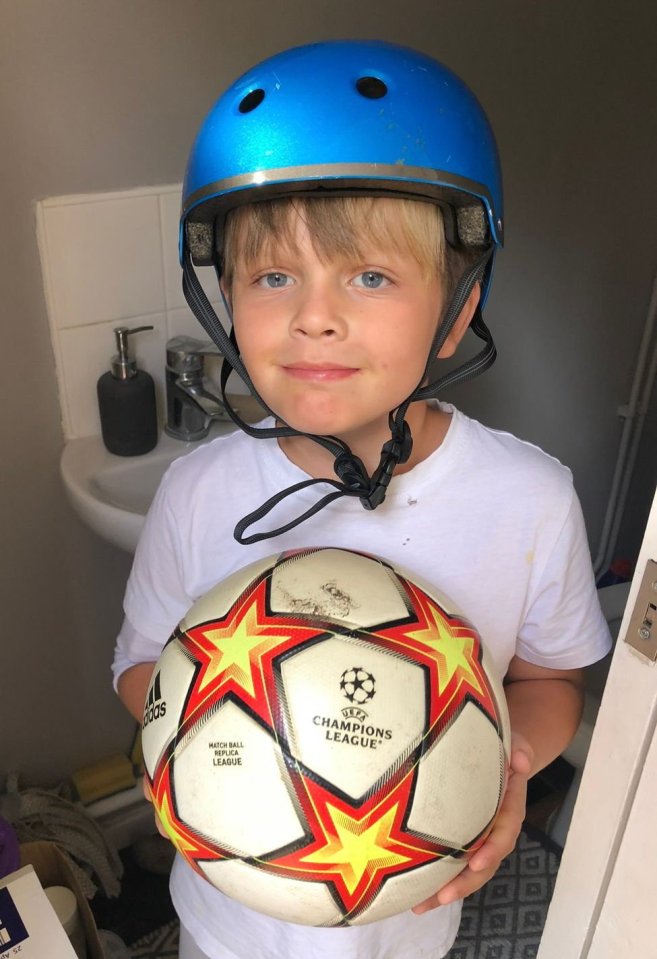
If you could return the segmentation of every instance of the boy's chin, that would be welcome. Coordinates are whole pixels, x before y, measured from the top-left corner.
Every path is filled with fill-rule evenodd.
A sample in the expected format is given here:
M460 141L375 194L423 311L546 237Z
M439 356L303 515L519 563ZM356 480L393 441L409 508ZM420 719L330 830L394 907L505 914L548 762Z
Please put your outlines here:
M285 424L301 434L308 436L337 437L350 445L353 441L358 445L364 441L386 442L390 436L388 417L388 411L377 408L362 411L362 416L356 415L353 409L347 409L337 403L325 406L313 404L311 397L290 403L268 404L278 424Z
M311 404L305 404L302 399L301 403L272 405L270 408L278 420L302 434L323 436L330 435L336 435L342 425L341 418L337 418L330 412L319 411L312 409Z

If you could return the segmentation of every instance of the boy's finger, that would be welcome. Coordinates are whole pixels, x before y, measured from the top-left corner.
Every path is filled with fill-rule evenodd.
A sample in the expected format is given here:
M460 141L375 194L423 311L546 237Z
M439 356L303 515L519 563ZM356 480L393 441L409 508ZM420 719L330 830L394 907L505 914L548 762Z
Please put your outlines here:
M486 843L474 854L469 862L468 867L473 873L478 874L491 867L495 872L502 861L515 847L522 824L515 819L510 818L502 827L492 833Z
M444 886L435 894L413 908L412 912L419 915L432 909L465 898L473 893L488 881L494 874L497 867L489 869L485 872L473 873L468 865L464 871Z
M474 853L469 861L469 868L476 873L492 866L496 869L503 858L509 854L515 847L524 819L526 807L526 779L521 775L511 774L503 802L494 825L484 844Z
M527 776L531 773L532 759L526 750L522 748L515 748L511 751L509 764L512 771L522 775Z
M410 911L417 915L421 915L424 913L441 905L441 904L438 900L438 894L434 894L426 900L412 908Z

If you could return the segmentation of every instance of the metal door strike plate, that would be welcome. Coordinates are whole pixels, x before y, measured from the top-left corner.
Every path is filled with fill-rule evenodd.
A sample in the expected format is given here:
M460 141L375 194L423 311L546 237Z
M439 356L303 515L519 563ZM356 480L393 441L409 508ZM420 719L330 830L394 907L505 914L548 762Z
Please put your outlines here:
M652 662L657 661L657 563L653 560L648 560L624 641L634 649Z

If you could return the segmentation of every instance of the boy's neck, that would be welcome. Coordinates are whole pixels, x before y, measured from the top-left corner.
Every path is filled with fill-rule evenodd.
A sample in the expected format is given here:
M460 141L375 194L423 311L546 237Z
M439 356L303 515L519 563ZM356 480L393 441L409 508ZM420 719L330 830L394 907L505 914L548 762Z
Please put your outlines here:
M394 475L405 473L427 458L442 444L450 425L451 414L424 402L417 402L410 405L406 418L413 438L413 448L409 461L396 467ZM306 436L279 438L279 446L288 459L313 478L334 477L334 459L331 453ZM352 453L360 458L371 476L379 465L383 445L391 438L387 423L379 429L368 427L359 435L340 437L350 448Z

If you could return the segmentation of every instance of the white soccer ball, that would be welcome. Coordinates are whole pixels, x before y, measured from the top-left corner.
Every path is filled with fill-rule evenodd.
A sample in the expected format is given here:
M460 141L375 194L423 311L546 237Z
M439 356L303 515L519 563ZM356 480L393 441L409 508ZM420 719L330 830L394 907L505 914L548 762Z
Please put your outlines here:
M167 644L155 668L146 699L142 739L146 773L156 811L174 845L191 866L221 891L255 910L292 922L326 927L366 923L407 910L434 893L466 866L468 855L483 842L495 818L504 792L510 739L505 697L476 629L439 592L379 558L346 550L319 548L275 555L251 565L218 584L194 604Z

